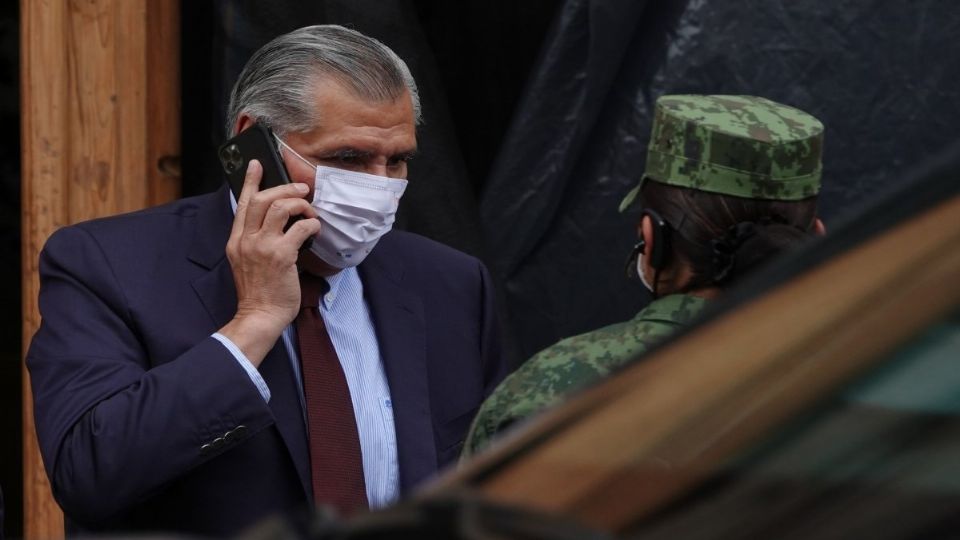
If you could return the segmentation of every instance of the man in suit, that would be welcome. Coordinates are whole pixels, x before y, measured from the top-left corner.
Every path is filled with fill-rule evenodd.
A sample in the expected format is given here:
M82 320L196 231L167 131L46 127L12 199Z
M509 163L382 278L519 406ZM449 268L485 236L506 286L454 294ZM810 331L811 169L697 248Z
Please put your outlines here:
M239 198L227 189L152 209L62 228L49 238L40 258L42 323L28 351L37 429L46 469L71 531L166 531L210 535L231 535L269 515L318 504L346 513L388 505L456 457L476 407L506 373L496 333L490 278L480 261L422 237L397 231L387 233L406 181L407 161L416 149L415 126L420 114L415 84L404 63L384 45L355 31L335 26L312 26L279 37L253 54L234 88L228 113L232 135L259 123L271 127L292 183L259 190L262 167L251 161ZM339 376L317 377L313 357L331 358ZM340 378L342 390L322 390L319 402L315 385ZM293 216L306 218L286 227Z

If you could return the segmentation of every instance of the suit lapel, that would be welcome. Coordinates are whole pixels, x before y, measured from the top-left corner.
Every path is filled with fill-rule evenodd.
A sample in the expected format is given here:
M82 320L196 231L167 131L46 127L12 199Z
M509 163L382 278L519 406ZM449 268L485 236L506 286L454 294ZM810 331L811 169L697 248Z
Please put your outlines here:
M236 311L237 301L231 267L225 255L225 246L228 239L233 218L226 187L211 195L210 204L198 210L196 232L187 258L209 271L192 281L192 286L213 321L215 328L220 328L232 319ZM280 338L259 367L259 372L271 390L271 399L269 403L277 428L287 447L307 498L311 497L309 462L306 432L300 398L300 388L291 369L289 357Z
M276 425L289 451L308 500L312 500L312 493L308 442L304 417L300 396L301 390L290 366L290 359L280 339L258 369L271 390L270 406L276 420Z
M397 438L401 488L404 492L436 471L437 458L431 417L426 359L425 323L421 298L403 287L403 267L399 258L386 255L382 244L389 240L389 234L359 268L364 288L364 294L371 312L390 390Z

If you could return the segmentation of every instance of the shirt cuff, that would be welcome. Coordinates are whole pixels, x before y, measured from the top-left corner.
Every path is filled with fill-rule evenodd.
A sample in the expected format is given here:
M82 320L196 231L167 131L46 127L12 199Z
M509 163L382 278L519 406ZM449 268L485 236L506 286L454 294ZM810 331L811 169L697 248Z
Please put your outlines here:
M219 333L214 333L211 337L215 338L224 345L235 358L239 364L247 373L252 382L256 387L265 401L269 402L271 398L271 393L264 379L256 368L247 358L239 348L227 337Z

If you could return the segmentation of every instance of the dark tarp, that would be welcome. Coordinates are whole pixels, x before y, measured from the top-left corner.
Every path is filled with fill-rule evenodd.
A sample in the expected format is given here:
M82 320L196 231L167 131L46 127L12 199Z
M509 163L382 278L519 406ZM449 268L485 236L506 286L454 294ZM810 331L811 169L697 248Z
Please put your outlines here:
M480 207L485 239L495 247L492 264L505 285L510 321L525 357L563 337L633 316L646 299L642 286L627 282L622 266L636 235L637 208L620 216L615 208L643 169L652 105L657 96L669 93L757 94L806 110L826 123L825 172L820 200L826 223L884 186L897 181L904 170L935 153L956 137L960 116L960 51L955 38L960 30L960 10L949 0L903 2L794 0L790 2L703 0L664 2L629 0L568 0L552 33L487 184Z

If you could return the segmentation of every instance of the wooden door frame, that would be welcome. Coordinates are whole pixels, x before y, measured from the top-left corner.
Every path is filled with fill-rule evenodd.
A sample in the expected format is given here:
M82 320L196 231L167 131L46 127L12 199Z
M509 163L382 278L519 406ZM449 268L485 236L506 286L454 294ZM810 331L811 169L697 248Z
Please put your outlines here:
M22 171L22 295L24 355L40 322L37 301L39 282L37 271L38 256L47 237L58 228L87 219L138 209L174 199L179 196L180 112L180 4L178 0L110 0L41 2L36 0L20 0L20 56ZM52 497L36 440L29 374L23 369L23 472L24 538L56 539L64 536L62 513Z

